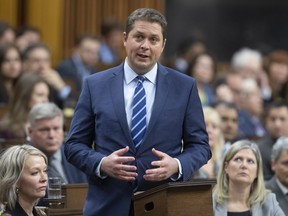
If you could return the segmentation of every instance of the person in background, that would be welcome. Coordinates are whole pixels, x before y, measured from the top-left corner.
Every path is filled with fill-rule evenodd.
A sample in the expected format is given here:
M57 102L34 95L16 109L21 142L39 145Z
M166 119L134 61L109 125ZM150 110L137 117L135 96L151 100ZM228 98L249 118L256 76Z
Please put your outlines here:
M0 157L0 179L1 177L0 186L0 202L3 208L0 212L0 215L31 216L41 216L46 214L40 210L35 208L38 200L45 196L47 185L47 162L48 164L47 157L41 151L29 145L23 144L25 145L16 145L9 148L2 153Z
M27 47L23 54L23 69L24 73L34 73L44 78L51 88L51 93L52 99L59 107L63 108L64 101L69 97L71 91L71 87L65 83L57 71L53 70L51 66L51 54L49 48L45 44L41 43L36 43L38 44L33 44Z
M242 78L247 79L245 78L250 78L255 80L259 86L262 99L266 99L271 97L271 86L270 88L268 77L266 73L264 72L263 67L263 58L261 53L257 50L246 47L244 47L234 53L231 60L231 68L233 72L239 74Z
M31 110L28 117L29 124L28 131L29 136L31 145L44 152L47 157L49 162L48 167L49 167L48 174L49 177L60 177L63 184L87 183L87 179L86 175L74 166L67 161L63 151L64 150L63 145L64 134L63 127L64 120L62 110L58 108L56 104L52 103L42 103L34 106Z
M272 169L275 173L275 174L270 180L265 183L266 188L271 190L272 192L276 194L277 201L279 202L280 206L287 216L288 214L288 204L287 206L288 200L288 136L284 136L286 137L280 137L273 146L271 155Z
M213 202L214 216L236 215L251 216L285 216L277 201L274 193L266 191L264 183L261 155L257 145L249 140L239 140L232 145L223 158L222 167L220 168L213 194Z
M287 103L279 101L275 102L273 102L268 105L265 111L265 125L267 130L267 134L264 137L257 141L261 154L263 162L263 168L264 176L265 180L268 180L272 178L274 174L273 170L271 168L271 156L272 148L278 138L282 136L288 136L288 107Z
M221 116L221 121L222 129L224 136L225 143L224 148L224 153L231 145L231 144L238 140L242 138L243 136L239 130L238 119L238 112L236 107L234 103L231 103L223 101L217 101L213 106Z
M8 104L9 100L12 98L14 90L14 86L17 79L18 79L22 72L22 64L21 55L18 49L14 45L10 44L8 44L0 47L0 103Z
M9 44L14 43L15 37L15 32L13 28L6 22L0 20L0 47L4 45L5 45Z
M249 78L245 78L242 82L242 86L240 92L242 102L241 103L241 108L238 109L238 113L239 129L247 139L259 139L266 135L266 130L263 122L262 121L262 117L264 109L263 98L262 100L260 89L258 85L254 79Z
M223 155L224 141L224 137L222 129L222 125L221 118L217 110L211 107L205 106L207 107L203 107L204 119L205 119L206 129L208 133L209 141L210 148L212 153L212 157L208 162L208 163L201 167L198 172L194 174L193 178L205 178L215 179L218 173L219 168L220 168Z
M197 86L201 102L203 106L209 106L214 102L215 98L214 91L213 93L212 81L216 73L216 63L215 61L210 54L206 53L201 53L196 55L195 55L191 62L190 63L187 74L188 74L194 78L195 78L197 82Z
M7 114L1 119L0 124L0 137L6 139L21 139L26 140L27 136L28 118L28 114L31 109L35 104L49 101L49 97L50 91L49 86L43 78L35 74L23 74L16 82L14 90L14 94L12 98L9 102L9 110Z
M126 216L134 214L132 197L134 192L146 190L171 181L188 181L195 172L211 158L211 154L203 114L201 103L199 98L195 79L172 69L162 66L158 61L165 47L167 24L166 19L159 11L149 8L140 8L131 13L128 17L125 31L123 35L123 41L127 56L123 63L111 69L91 75L85 79L82 91L77 104L65 146L65 154L68 160L86 173L89 177L89 187L83 214L87 216L102 215L117 215ZM134 114L132 107L134 95Z
M71 94L76 101L79 96L82 87L83 79L87 76L96 73L96 67L99 62L99 58L100 42L97 38L91 35L83 35L77 39L74 52L72 56L62 62L55 68L59 73L63 79L65 81L73 84L74 88L72 88Z
M271 86L271 97L267 98L265 98L265 101L268 102L279 100L287 101L288 99L288 52L284 50L275 50L270 53L264 58L264 69L268 77L270 88Z
M100 53L100 63L104 65L115 65L121 62L120 53L122 46L122 39L123 27L116 19L108 18L104 20L103 21L101 25L101 37L102 35L100 50L99 55Z
M204 43L201 39L196 39L195 37L191 36L181 40L176 50L175 56L168 60L169 61L165 64L172 68L182 73L189 75L188 70L189 64L192 60L197 54L205 52L206 48L205 44Z
M16 29L16 36L15 43L22 54L26 48L31 45L36 44L41 42L41 34L40 30L32 26L20 26L20 27Z

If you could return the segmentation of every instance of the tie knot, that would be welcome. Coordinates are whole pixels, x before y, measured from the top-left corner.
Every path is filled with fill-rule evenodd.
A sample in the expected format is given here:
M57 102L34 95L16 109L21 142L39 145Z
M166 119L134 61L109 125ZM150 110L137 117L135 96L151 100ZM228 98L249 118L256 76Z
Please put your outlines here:
M137 76L138 82L139 82L143 83L144 82L146 78L143 76Z

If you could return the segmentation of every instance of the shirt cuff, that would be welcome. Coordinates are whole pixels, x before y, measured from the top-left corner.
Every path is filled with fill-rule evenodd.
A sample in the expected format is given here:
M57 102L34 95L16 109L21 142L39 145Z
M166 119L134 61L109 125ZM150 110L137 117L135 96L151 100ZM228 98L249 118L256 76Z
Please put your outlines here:
M181 163L177 158L173 158L177 161L178 165L178 170L179 168L178 177L177 174L172 175L170 178L172 181L176 181L180 179L182 176L182 168Z
M69 95L71 91L71 87L69 86L65 86L64 88L59 91L59 97L62 99L66 99Z
M96 172L96 176L102 179L108 178L107 177L107 175L101 175L101 168L100 170L102 163L103 159L107 157L103 157L100 162L98 166L97 167Z

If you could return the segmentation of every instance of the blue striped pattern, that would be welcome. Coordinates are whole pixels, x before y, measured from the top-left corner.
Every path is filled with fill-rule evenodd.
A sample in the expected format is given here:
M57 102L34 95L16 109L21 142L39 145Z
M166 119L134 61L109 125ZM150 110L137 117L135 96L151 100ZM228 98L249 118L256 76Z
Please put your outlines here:
M132 138L136 148L138 148L142 141L145 133L146 131L146 97L145 90L143 86L143 82L145 81L145 77L141 76L138 76L138 81L137 85L135 89L132 106L132 117L131 132Z

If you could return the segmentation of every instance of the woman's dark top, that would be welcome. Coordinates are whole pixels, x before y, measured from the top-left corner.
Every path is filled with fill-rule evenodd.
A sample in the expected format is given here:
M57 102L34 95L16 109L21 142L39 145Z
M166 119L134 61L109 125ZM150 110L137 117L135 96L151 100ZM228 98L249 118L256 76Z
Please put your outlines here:
M17 202L14 209L12 210L8 208L10 207L6 206L6 210L0 215L11 216L28 216L24 210L23 209L18 202ZM36 216L41 216L46 215L39 212L39 211L34 208L33 209L33 215Z
M252 216L251 212L248 210L249 211L241 212L228 212L228 216Z

